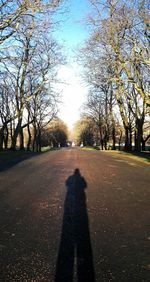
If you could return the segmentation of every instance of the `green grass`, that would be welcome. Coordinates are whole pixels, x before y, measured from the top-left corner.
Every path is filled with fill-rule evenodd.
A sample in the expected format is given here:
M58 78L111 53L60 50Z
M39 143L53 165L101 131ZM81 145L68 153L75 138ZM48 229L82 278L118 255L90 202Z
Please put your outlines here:
M61 149L57 147L52 147L48 146L46 147L42 147L41 153L42 151L42 153L50 151L59 150Z
M86 146L81 149L91 151L100 150L100 152L105 152L109 154L117 155L119 157L127 158L138 161L145 163L150 164L150 153L149 151L143 152L138 152L140 153L134 152L128 152L116 150L103 150L103 151L98 147L96 147Z
M101 149L97 146L91 147L93 146L84 146L86 147L82 147L82 149L92 151L96 151Z
M1 152L0 153L0 162L5 162L9 161L8 162L12 160L18 158L16 159L20 158L24 158L28 157L27 158L34 155L38 155L39 154L48 152L49 151L58 150L61 148L52 148L49 146L45 147L42 147L42 148L41 152L24 151L18 151L20 150L13 151L9 150L5 150Z
M148 152L139 152L141 153L133 152L129 152L114 150L116 151L110 150L106 151L103 151L114 155L117 155L119 157L127 158L138 161L145 163L150 164L150 153Z
M45 146L47 147L42 147L41 152L46 152L51 150L51 147L49 146Z
M6 151L0 152L0 161L7 161L11 160L15 158L22 157L29 155L31 152L23 151L14 151L8 150Z

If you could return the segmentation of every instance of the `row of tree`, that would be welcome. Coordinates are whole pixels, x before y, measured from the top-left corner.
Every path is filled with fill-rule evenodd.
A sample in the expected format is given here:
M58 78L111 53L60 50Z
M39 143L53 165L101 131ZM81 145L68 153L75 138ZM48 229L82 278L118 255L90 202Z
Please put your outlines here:
M43 128L56 116L58 109L59 95L55 87L57 70L63 60L60 51L60 47L53 36L55 25L53 21L53 16L57 10L61 1L57 0L44 1L12 0L14 1L7 0L5 1L0 1L0 11L1 15L0 24L0 66L1 70L0 75L0 150L9 147L14 150L18 147L24 149L24 141L25 131L28 136L27 145L28 150L32 149L36 151L41 151L41 136Z
M137 0L133 1L115 0L97 1L99 0L90 0L93 7L93 14L88 19L90 34L89 38L80 52L81 62L85 70L84 77L90 88L88 97L83 110L83 115L93 121L98 132L101 146L107 148L111 138L113 150L116 148L116 135L119 141L123 134L124 136L125 150L131 150L134 146L135 150L140 151L145 149L145 145L150 137L150 74L150 51L149 47L150 43L149 1L143 1Z
M67 146L68 134L68 129L66 125L61 119L57 118L54 119L48 124L47 125L45 128L43 128L41 136L41 144L43 147L48 146L57 148L61 147L65 147Z
M123 130L122 126L119 125L121 124L116 124L115 129L115 143L113 143L111 132L109 133L109 137L107 140L101 136L100 131L99 125L97 125L94 118L89 115L86 116L84 113L83 117L76 122L74 126L74 137L75 143L79 146L88 146L101 147L102 151L104 148L105 150L110 149L116 149L116 144L118 144L118 148L121 149L122 149L123 146L122 145L124 141ZM111 127L109 130L111 131Z

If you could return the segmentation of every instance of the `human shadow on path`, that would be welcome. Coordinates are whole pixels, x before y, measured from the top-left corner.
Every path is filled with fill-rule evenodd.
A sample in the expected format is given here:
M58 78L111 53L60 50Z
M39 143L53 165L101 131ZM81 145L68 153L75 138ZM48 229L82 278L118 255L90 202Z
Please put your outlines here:
M66 181L67 191L66 197L64 205L64 212L60 245L58 255L56 269L55 282L70 282L74 281L74 272L77 277L77 282L95 282L95 277L94 272L92 251L90 238L89 225L86 203L86 196L84 191L87 186L85 179L81 175L79 169L75 169L74 174L68 177Z

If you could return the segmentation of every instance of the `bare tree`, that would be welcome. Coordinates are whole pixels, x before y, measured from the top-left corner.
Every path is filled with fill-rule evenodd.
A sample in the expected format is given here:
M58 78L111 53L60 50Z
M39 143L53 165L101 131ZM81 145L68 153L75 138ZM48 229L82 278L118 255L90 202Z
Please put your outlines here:
M4 43L4 41L12 36L19 28L23 18L28 15L29 17L29 14L32 18L34 17L39 13L46 11L47 12L53 12L60 3L62 1L58 0L52 0L48 1L36 0L37 1L29 0L1 0L0 3L0 44Z
M150 109L149 82L149 68L150 64L149 59L149 55L148 6L148 1L121 1L109 0L105 1L91 0L91 2L94 8L94 16L89 18L88 21L91 27L91 31L90 38L86 44L84 56L84 65L87 69L86 76L89 78L87 82L91 85L95 84L98 85L104 72L105 78L108 84L110 83L118 106L125 130L125 149L131 149L132 145L132 140L133 130L135 127L135 147L139 152L141 149L141 143L143 131L142 127L143 127L146 115Z
M15 114L9 119L7 119L7 123L14 121L14 131L12 131L12 143L11 148L14 150L19 136L20 144L20 149L24 149L24 142L23 129L27 127L29 133L29 124L33 123L33 119L29 111L28 120L25 120L27 110L29 110L33 100L37 101L39 94L39 99L41 99L41 93L52 93L52 81L56 83L56 71L57 67L62 61L62 57L60 53L60 48L56 42L52 37L51 32L52 34L51 22L47 23L47 18L43 18L40 22L33 17L27 16L22 18L18 29L13 37L12 46L7 49L1 49L1 56L2 58L1 63L2 71L6 73L9 78L9 85L11 82L11 90L13 94L13 104L15 108ZM41 115L44 115L42 107L44 102L42 100L41 104L38 102L38 107L41 107ZM49 100L49 105L51 108L51 100ZM45 115L49 115L46 112ZM47 111L46 106L45 111Z
M42 145L46 146L57 147L62 147L66 146L68 137L68 129L66 125L62 120L58 118L54 118L52 122L48 123L46 127L42 129L41 135L41 139Z
M96 143L98 146L99 140L99 136L96 135L97 132L98 134L98 127L96 133L96 126L94 120L90 117L92 116L85 116L83 117L75 123L74 128L74 139L76 143L76 144L86 146L94 146Z

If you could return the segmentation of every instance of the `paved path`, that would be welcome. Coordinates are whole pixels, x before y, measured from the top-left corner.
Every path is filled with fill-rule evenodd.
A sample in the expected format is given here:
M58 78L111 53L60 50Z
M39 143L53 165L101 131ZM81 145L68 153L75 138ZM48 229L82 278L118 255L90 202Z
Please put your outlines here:
M0 260L1 266L0 281L49 282L81 282L136 281L150 281L150 166L145 164L105 152L87 151L79 149L62 149L37 156L21 162L7 170L0 173Z

